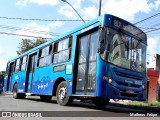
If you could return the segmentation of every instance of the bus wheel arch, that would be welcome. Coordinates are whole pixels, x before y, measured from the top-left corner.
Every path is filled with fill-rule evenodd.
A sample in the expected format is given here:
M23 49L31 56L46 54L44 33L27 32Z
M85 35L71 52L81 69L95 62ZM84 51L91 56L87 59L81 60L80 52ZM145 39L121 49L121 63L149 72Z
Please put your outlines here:
M15 82L12 88L12 93L14 89L14 87L15 85L19 83Z
M58 78L55 82L53 87L53 91L52 95L55 96L56 96L56 91L58 87L58 85L63 81L67 81L62 77Z
M18 83L16 81L13 86L13 91L12 89L13 94L13 98L18 99L23 99L27 96L23 93L18 93Z

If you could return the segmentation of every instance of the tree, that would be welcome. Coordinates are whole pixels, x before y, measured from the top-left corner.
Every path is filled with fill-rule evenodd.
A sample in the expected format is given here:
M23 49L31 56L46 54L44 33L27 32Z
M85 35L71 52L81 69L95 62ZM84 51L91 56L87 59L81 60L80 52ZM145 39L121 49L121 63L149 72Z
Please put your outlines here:
M48 40L42 39L31 40L29 39L22 39L22 42L18 44L20 44L19 48L18 46L19 50L17 51L16 51L18 55L19 55L37 46L46 42Z
M3 78L4 77L6 72L4 71L0 71L0 78Z

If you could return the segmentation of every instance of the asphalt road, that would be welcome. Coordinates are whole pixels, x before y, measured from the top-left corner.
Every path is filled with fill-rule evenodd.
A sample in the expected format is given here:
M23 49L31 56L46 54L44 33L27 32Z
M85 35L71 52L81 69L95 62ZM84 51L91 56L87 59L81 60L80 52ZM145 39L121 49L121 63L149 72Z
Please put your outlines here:
M126 117L126 119L130 118L131 119L137 120L137 118L138 117L138 119L144 119L144 117L139 117L144 115L146 116L145 118L146 120L150 120L154 117L150 117L147 115L156 115L156 113L152 113L151 111L142 110L138 109L131 109L126 107L122 107L114 106L114 104L110 104L103 109L101 110L97 109L97 108L94 104L90 103L87 103L76 101L75 100L71 106L61 106L57 104L55 100L53 100L50 102L41 102L40 98L37 96L27 96L26 99L14 99L13 100L12 95L6 95L2 96L1 94L0 99L0 114L2 114L2 112L8 111L10 112L11 111L13 116L13 112L15 113L19 113L24 115L23 117L26 115L28 116L28 114L35 116L37 115L38 117L42 116L42 118L37 118L37 120L39 120L43 118L47 119L52 116L52 118L61 119L67 120L67 119L71 120L75 118L78 119L82 120L84 119L91 120L95 119L96 120L106 119L110 119L110 117L117 117L117 119L121 119L123 120L125 119L121 117ZM14 120L22 119L22 118L18 117L17 119L16 115L18 114L14 114L14 117L10 118L4 117L0 117L0 120L7 120L9 119ZM160 111L157 111L157 112L159 115ZM129 115L136 115L134 117ZM157 116L156 119L159 119ZM28 118L24 118L23 119L27 119ZM113 119L116 120L116 118ZM137 117L135 117L136 116L137 115Z

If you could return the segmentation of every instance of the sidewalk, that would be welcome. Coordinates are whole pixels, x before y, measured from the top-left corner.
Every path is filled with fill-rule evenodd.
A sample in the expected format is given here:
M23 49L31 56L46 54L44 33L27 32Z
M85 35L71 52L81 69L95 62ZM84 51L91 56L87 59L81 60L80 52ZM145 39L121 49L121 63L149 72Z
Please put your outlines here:
M124 104L124 105L130 102L132 101L130 100L121 100L115 99L119 101L115 101L112 99L110 99L110 103L113 103Z
M14 93L10 92L2 92L3 95L12 95Z
M112 99L109 104L109 106L113 106L122 107L133 109L138 109L147 111L152 112L154 112L158 114L159 116L160 114L160 107L150 106L141 106L129 105L126 103L130 102L125 100L125 102L121 101L117 102L113 102Z

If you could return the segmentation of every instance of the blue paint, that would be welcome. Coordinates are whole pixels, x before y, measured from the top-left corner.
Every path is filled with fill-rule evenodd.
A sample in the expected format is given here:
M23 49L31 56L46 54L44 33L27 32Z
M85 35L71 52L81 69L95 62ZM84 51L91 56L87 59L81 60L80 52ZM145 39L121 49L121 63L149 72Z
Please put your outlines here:
M32 94L39 95L52 95L54 86L56 82L59 78L63 78L66 82L68 87L68 95L72 97L72 90L74 85L73 84L76 79L74 77L73 79L74 68L74 64L75 56L76 46L77 40L79 35L86 32L86 31L91 30L94 28L96 28L108 26L116 30L120 30L115 26L113 25L112 20L113 16L108 14L101 16L73 30L53 39L37 47L36 47L9 61L9 63L14 61L18 58L23 56L31 54L35 52L39 53L39 49L54 42L67 36L73 35L72 36L73 40L72 41L72 52L70 60L67 61L63 63L55 64L51 64L47 66L43 67L37 68L37 61L38 57L36 57L35 70L33 73L29 73L29 77L26 81L26 70L25 72L13 73L9 80L10 84L9 88L9 92L13 90L13 86L17 81L18 85L19 93L23 93L28 92ZM135 79L132 77L119 76L115 73L118 72L126 74L133 76L139 76L143 78L142 81L141 79L143 85L147 83L147 78L146 73L141 73L122 68L121 68L101 59L101 57L97 52L96 65L96 71L95 92L88 92L85 94L96 96L94 97L110 98L140 100L145 100L146 98L146 89L142 88L142 85L138 88L134 87L130 87L135 84ZM136 94L136 97L121 96L126 93L124 92L129 89L129 90L133 90ZM62 71L54 72L53 70L54 66L58 66L59 65L65 65L66 69ZM5 85L4 90L7 90L6 86L7 86L8 75L6 75L4 85ZM104 79L105 75L112 79L112 83L110 83ZM76 92L75 94L79 95L83 95L84 91L82 92ZM147 41L141 41L146 44L147 44ZM131 82L133 83L126 83L127 80ZM123 20L125 23L129 24L128 22ZM27 80L29 85L25 84ZM124 84L128 84L128 86L124 86ZM25 87L27 87L27 91L25 91ZM131 35L131 32L126 34ZM122 85L118 84L120 81ZM139 40L141 39L137 38L135 38ZM123 19L117 18L121 20ZM116 18L118 17L113 17Z
M70 74L68 75L72 74L73 69L72 68L72 64L70 65L66 65L66 74Z

